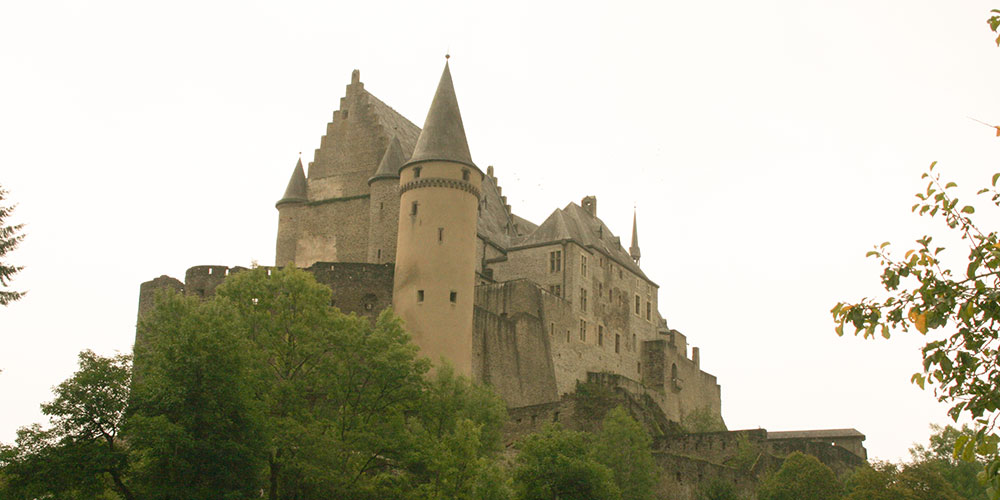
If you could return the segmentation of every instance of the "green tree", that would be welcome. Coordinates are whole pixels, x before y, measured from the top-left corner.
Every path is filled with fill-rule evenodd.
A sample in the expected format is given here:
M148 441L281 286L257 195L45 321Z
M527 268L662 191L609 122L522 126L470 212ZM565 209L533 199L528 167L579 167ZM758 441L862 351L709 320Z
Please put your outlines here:
M681 425L685 432L692 433L725 432L727 428L721 416L710 407L706 406L690 412L682 417L681 421Z
M931 425L932 432L927 446L917 445L910 450L914 463L924 464L939 473L952 487L960 496L968 500L984 500L988 499L985 487L980 483L977 476L983 471L985 465L981 460L967 461L957 459L954 454L955 446L961 436L973 436L975 432L966 425L959 429L949 425L944 427L936 425Z
M474 384L465 377L457 376L450 365L442 364L430 380L412 417L407 420L408 436L412 441L412 450L406 457L404 464L412 498L480 499L486 496L501 497L508 495L502 473L496 463L502 444L502 428L506 418L506 409L503 400L487 387Z
M958 494L932 464L927 462L918 462L901 466L886 462L876 462L868 466L860 467L848 478L846 500L962 500L965 498Z
M518 500L553 500L558 499L599 500L620 498L621 494L615 483L612 471L597 461L591 452L588 438L585 433L567 430L556 424L548 424L541 432L527 436L519 445L520 450L513 473L515 496Z
M88 350L79 354L79 371L54 389L55 399L42 405L42 412L50 417L51 428L43 430L39 425L19 429L15 447L0 447L0 467L5 478L0 488L4 498L95 498L112 496L112 490L127 500L134 498L131 487L127 484L128 450L120 436L129 394L131 371L130 357L126 355L102 357Z
M955 193L956 183L943 181L932 165L922 177L929 180L926 189L917 195L918 201L912 208L913 212L941 220L968 248L967 264L963 271L953 272L942 260L945 247L933 244L931 236L923 236L900 260L891 253L889 242L884 243L867 254L879 260L883 268L882 283L889 296L881 299L865 298L855 303L839 303L832 310L838 334L843 335L845 326L853 326L856 335L889 337L892 329L907 331L912 328L929 337L922 351L924 359L922 372L913 375L912 380L921 387L932 385L939 400L952 404L948 414L956 420L964 414L975 419L976 431L970 436L957 436L954 455L970 462L975 461L977 453L987 464L984 480L989 483L992 498L996 498L1000 481L995 425L1000 405L1000 358L997 354L1000 347L1000 239L996 231L984 232L973 222L974 206L961 204ZM994 206L1000 206L1000 193L996 188L1000 173L992 177L992 184L978 192L987 195Z
M698 495L698 500L738 500L741 498L736 489L732 484L719 479L715 479L710 481L700 488Z
M644 428L627 413L622 407L618 406L607 414L603 421L601 431L594 437L593 454L598 461L612 471L614 480L620 491L622 500L652 499L660 470L654 461L651 450L652 440Z
M431 363L417 355L417 350L391 310L383 312L373 326L369 319L344 315L330 305L331 290L306 272L290 266L273 272L259 268L231 275L217 290L217 298L228 301L237 309L240 329L249 341L255 360L254 385L265 412L269 498L377 498L386 496L385 489L399 482L398 472L413 441L407 435L406 416L418 407L426 384L425 375Z
M835 500L841 498L842 487L832 470L813 456L795 452L786 458L779 470L765 479L758 488L757 495L758 500Z
M220 299L205 302L166 290L151 311L140 320L139 331L149 342L136 354L142 358L142 378L134 386L126 436L136 456L135 480L143 497L158 499L198 499L249 498L257 495L263 455L260 411L252 390L250 343L239 333L236 309Z
M16 205L6 206L2 204L8 192L0 185L0 305L6 305L22 298L25 293L6 289L14 275L24 268L20 266L16 266L5 263L3 259L5 255L17 248L25 236L21 232L24 224L5 225L5 220L11 216Z

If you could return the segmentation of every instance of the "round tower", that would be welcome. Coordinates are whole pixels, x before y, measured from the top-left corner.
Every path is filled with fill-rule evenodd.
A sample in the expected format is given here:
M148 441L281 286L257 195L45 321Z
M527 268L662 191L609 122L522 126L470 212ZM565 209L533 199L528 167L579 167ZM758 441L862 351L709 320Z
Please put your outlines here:
M399 191L399 170L407 160L398 139L393 135L381 160L375 175L368 180L370 194L367 262L380 264L394 262L396 252L399 210L400 206Z
M302 163L299 157L283 197L275 204L279 214L275 266L284 266L295 262L297 246L301 231L301 220L308 201L307 196L307 182Z
M481 187L484 175L472 161L447 62L412 157L399 170L399 217L395 266L393 306L423 354L438 364L442 357L453 364L457 373L472 377L472 338L478 208Z

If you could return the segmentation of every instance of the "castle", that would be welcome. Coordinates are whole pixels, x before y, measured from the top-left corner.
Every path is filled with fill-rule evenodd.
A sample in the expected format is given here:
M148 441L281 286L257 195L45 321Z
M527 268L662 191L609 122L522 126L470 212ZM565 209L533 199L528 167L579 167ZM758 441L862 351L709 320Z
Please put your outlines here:
M306 172L300 159L279 202L275 265L303 267L333 290L333 304L344 312L372 316L391 305L424 355L436 362L443 357L462 374L491 385L505 400L514 421L559 420L560 402L582 382L598 382L654 405L668 422L680 422L695 411L721 419L721 390L715 376L701 370L699 348L689 348L684 334L670 328L658 310L658 286L642 270L635 217L628 251L599 217L597 200L593 195L555 210L538 225L512 213L492 166L482 169L472 159L447 61L422 130L366 90L356 69ZM240 269L221 266L195 266L188 270L183 283L166 275L141 285L140 314L150 306L155 289L171 286L192 295L209 296L229 273ZM762 431L762 440L775 444L791 438L836 443L863 459L860 432L824 431L804 437ZM735 434L718 438L723 450ZM673 443L687 450L686 440ZM696 463L684 457L684 468Z

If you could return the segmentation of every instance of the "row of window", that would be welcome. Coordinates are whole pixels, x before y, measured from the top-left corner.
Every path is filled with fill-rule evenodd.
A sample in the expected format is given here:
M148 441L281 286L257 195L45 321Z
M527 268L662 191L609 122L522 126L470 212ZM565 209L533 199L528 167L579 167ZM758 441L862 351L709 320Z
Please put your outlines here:
M420 303L424 302L425 298L425 290L417 290L417 302ZM457 303L457 292L452 290L449 294L449 299L451 303Z
M579 328L579 341L586 343L587 339L588 323L585 319L580 319ZM597 324L597 342L598 346L604 346L604 325ZM614 334L614 347L615 353L620 353L621 349L621 334ZM637 335L632 333L632 351L635 351L637 344ZM550 337L555 337L555 323L550 321ZM566 342L569 343L571 341L569 329L566 332Z
M550 259L549 261L551 273L562 271L562 250L550 251ZM588 256L585 254L581 254L581 264L580 271L582 276L586 277L588 273ZM605 261L610 268L612 260L608 259L607 262L601 255L600 257L599 264L602 269L605 265ZM618 278L623 280L623 270L618 267Z
M462 169L462 181L470 181L470 171L467 169ZM413 174L414 178L420 178L421 176L422 167L417 166L413 168Z
M562 270L562 250L551 251L549 256L550 272L557 272ZM582 313L587 311L587 290L581 287L580 294L580 305ZM634 313L639 316L643 316L641 300L641 296L636 293ZM587 276L587 256L581 254L581 273L583 277ZM562 296L561 285L550 285L549 291L557 296ZM651 322L651 302L647 300L645 307L645 319ZM603 283L598 282L598 295L603 297ZM613 300L612 295L612 291L609 287L609 301ZM602 268L604 260L602 256L601 261ZM619 269L619 276L621 279L621 270ZM647 282L647 292L649 292L649 286Z

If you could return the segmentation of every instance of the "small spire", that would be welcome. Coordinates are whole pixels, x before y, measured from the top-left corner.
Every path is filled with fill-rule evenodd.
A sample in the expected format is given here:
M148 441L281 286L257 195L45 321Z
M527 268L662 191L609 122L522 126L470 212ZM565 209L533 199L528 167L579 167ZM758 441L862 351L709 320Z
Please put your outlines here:
M375 175L368 180L369 185L376 180L383 179L399 179L399 169L406 163L406 158L397 136L393 135L383 155Z
M632 258L638 266L640 258L640 251L638 243L637 230L636 211L634 207L633 218L633 224L631 245L629 249L629 253Z
M472 161L447 59L446 64L423 127L415 145L413 154L408 163L437 160L462 163L478 169Z
M303 203L308 201L307 196L307 183L301 158L301 155L294 169L282 199L277 202L275 206L279 206L285 203Z

